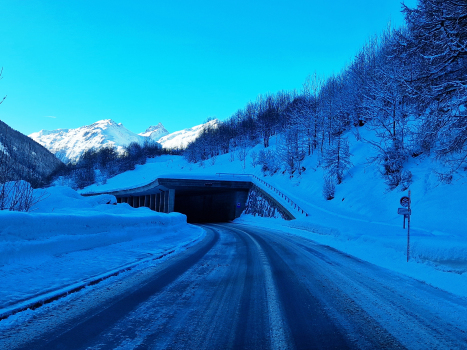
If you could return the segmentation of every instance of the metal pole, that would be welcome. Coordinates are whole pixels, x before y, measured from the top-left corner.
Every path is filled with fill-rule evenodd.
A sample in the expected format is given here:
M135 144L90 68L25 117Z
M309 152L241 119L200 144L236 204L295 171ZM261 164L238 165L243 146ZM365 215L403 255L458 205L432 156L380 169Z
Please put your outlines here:
M411 192L409 189L408 194L409 199L408 208L409 212L408 217L408 223L407 240L407 262L409 261L410 251L410 221L411 199Z

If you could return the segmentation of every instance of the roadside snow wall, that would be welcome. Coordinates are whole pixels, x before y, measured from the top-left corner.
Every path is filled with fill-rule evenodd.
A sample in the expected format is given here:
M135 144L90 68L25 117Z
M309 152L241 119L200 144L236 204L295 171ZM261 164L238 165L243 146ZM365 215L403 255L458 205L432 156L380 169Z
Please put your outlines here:
M37 204L33 213L6 211L0 211L0 265L9 264L20 261L62 254L135 240L144 237L162 235L169 233L175 234L179 231L187 228L186 216L178 213L164 214L154 212L146 208L133 209L127 204L111 205L116 202L114 196L106 195L91 197L83 197L71 189L64 187L55 187L46 190L47 194L44 200Z

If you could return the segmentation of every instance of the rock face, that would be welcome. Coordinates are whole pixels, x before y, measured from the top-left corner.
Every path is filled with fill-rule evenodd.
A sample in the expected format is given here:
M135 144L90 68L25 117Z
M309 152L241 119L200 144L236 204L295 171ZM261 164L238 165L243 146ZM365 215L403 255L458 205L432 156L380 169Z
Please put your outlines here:
M288 220L288 216L270 200L262 195L260 190L255 186L253 185L249 193L244 214L262 217L274 218L278 218Z
M138 135L125 128L121 123L117 123L110 119L99 121L90 125L74 129L59 129L51 131L42 130L29 136L52 152L61 160L65 163L74 162L78 161L82 154L86 151L93 148L97 150L107 146L111 146L117 149L117 151L122 152L124 147L132 142L136 142L142 144L149 138Z
M26 180L36 186L41 185L49 175L59 167L64 164L58 159L47 149L27 136L13 129L0 120L0 183L15 180Z
M138 134L141 136L147 137L154 141L157 141L164 136L168 135L169 133L162 124L163 123L159 123L155 126L151 126L143 133Z

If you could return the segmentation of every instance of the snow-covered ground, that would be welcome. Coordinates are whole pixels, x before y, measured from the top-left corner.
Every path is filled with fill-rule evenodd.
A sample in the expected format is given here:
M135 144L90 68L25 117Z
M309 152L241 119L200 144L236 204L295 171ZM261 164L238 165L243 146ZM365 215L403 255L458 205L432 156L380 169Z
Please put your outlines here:
M114 196L108 195L83 197L68 187L54 187L46 190L45 198L34 206L34 211L29 213L19 212L0 211L0 279L2 286L0 290L0 316L39 300L44 300L141 262L157 259L164 255L174 253L204 236L204 230L186 223L186 216L178 213L165 214L154 212L146 208L135 209L126 204L113 205L116 201ZM37 194L45 190L37 190Z
M258 166L253 167L250 156L244 164L237 159L232 162L229 154L220 156L214 161L209 160L200 165L187 163L182 157L165 156L150 160L147 164L108 180L106 185L93 185L82 191L97 193L146 185L158 177L172 177L201 178L206 176L226 178L233 175L215 175L219 173L233 173L254 174L283 192L309 213L309 218L296 212L298 220L284 223L286 232L299 233L379 265L402 272L454 293L467 295L467 220L465 199L467 194L467 179L457 179L451 184L439 183L437 175L440 166L429 158L411 158L405 167L412 172L414 181L411 187L412 204L410 254L410 262L406 263L407 231L402 228L403 217L397 214L400 198L408 193L396 189L389 192L382 179L377 165L368 161L375 151L368 143L359 142L349 133L353 167L342 183L336 186L335 199L328 201L322 196L323 170L317 166L317 156L308 157L302 165L307 169L301 176L291 176L286 172L279 172L272 176L264 176ZM247 220L250 224L271 225L268 220L242 217L239 222ZM371 139L370 132L364 130L360 132L365 139ZM271 194L287 205L276 193L269 190ZM263 146L257 145L252 151L258 152ZM270 148L274 149L276 141L273 137ZM263 184L253 179L256 184L268 190ZM279 222L274 221L275 228Z

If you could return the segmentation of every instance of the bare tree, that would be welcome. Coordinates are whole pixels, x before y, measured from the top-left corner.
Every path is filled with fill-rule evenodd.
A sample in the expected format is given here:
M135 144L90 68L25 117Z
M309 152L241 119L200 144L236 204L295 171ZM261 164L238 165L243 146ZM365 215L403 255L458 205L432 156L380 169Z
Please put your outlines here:
M2 78L3 70L3 66L0 70L0 81ZM0 104L2 104L6 98L6 96L4 96L4 97L0 99Z
M328 176L330 178L334 178L339 185L342 181L346 173L352 166L350 159L351 156L349 148L349 144L347 139L343 138L339 135L327 149L323 157L323 168L327 170Z

